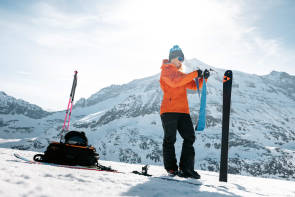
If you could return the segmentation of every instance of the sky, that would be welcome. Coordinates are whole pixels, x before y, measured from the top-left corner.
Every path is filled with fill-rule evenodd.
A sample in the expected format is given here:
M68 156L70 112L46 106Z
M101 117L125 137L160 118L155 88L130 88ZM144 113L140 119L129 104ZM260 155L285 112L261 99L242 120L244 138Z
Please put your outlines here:
M82 97L87 98L101 89L112 84L123 84L133 80L150 76L159 73L162 59L168 58L170 48L177 43L182 49L186 59L196 58L214 67L237 70L252 74L265 75L274 70L287 72L295 75L295 37L295 25L293 21L295 17L295 1L291 0L184 0L180 1L168 0L54 0L43 1L29 0L20 1L0 0L0 90L10 95L38 105L47 111L66 109L73 78L74 70L78 70L78 83L75 98L77 100Z

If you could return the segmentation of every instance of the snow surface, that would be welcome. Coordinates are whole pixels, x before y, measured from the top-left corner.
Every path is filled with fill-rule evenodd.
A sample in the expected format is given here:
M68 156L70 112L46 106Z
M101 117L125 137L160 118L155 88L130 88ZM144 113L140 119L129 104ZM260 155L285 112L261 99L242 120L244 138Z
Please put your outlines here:
M177 178L179 180L187 180L197 183L202 183L201 187L184 183L167 181L128 173L128 172L141 169L141 165L106 161L100 161L101 164L114 167L113 168L126 173L127 174L81 170L50 166L25 163L13 156L13 153L18 153L27 158L32 158L36 152L0 148L0 197L19 196L55 196L69 196L73 197L78 196L137 196L141 197L152 196L158 197L185 196L202 196L206 197L219 196L273 196L278 197L282 196L295 197L295 182L289 181L251 177L236 175L229 175L228 179L228 183L218 181L218 173L205 171L199 171L202 177L202 180L197 180ZM158 176L167 176L162 166L151 166L148 173Z

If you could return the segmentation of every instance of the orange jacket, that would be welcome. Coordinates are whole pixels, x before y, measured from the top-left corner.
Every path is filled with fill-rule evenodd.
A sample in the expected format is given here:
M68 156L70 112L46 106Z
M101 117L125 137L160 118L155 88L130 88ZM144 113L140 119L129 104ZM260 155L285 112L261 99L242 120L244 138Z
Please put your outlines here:
M164 93L162 102L160 110L160 114L168 112L184 113L189 114L189 109L187 97L187 93L186 89L197 90L196 84L194 79L199 76L198 75L197 71L192 72L188 74L183 73L177 69L175 65L168 62L168 60L163 60L161 75L160 80L161 87ZM199 79L199 85L201 90L203 83L203 79Z

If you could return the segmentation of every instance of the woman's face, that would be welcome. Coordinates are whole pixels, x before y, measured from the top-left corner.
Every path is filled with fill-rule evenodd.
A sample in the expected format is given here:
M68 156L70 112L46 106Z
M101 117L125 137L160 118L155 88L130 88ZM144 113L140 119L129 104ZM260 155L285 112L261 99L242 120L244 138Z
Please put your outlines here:
M179 58L177 57L173 59L172 58L171 63L173 63L179 70L181 68L182 64L183 61L179 61Z

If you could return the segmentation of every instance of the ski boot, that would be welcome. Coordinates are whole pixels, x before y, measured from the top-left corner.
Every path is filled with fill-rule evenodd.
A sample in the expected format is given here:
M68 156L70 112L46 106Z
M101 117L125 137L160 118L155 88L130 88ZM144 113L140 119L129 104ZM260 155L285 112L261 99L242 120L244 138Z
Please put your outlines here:
M178 175L178 170L167 170L168 176L173 177L177 175Z
M178 173L178 176L185 178L187 178L200 179L201 177L198 173L197 171L191 170L184 170L180 169Z

